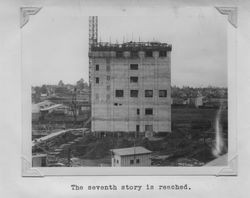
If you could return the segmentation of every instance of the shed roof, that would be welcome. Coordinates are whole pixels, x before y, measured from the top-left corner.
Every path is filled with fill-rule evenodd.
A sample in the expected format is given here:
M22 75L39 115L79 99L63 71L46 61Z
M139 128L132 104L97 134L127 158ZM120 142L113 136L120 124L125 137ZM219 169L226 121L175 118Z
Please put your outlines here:
M55 109L64 105L60 104L54 104L56 105L51 105L51 106L40 109L42 111L47 111L53 109Z
M33 158L46 157L47 155L48 154L38 153L37 154L33 154L32 157Z
M122 156L129 155L148 154L152 152L152 151L146 149L143 147L140 146L136 147L123 148L119 149L111 149L111 153L112 152L115 154Z

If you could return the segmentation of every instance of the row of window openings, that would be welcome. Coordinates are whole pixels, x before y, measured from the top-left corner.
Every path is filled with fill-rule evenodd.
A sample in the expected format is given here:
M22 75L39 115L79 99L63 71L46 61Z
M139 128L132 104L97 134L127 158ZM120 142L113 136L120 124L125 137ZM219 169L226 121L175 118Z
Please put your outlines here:
M145 51L145 57L153 57L153 52L152 50L149 50ZM161 50L163 51L159 51L159 57L166 57L167 55L167 51ZM131 51L131 57L139 57L138 51ZM116 57L123 57L123 53L122 51L118 51L117 53L116 51Z
M134 76L130 77L130 83L138 83L138 77ZM98 77L96 77L96 84L99 84L100 82L100 78ZM107 76L107 81L110 81L110 76Z
M153 125L145 125L145 131L151 131L152 133L153 129ZM140 125L136 125L136 132L140 132Z
M130 97L138 97L139 93L139 90L130 90ZM115 96L118 97L124 97L124 91L122 90L116 90L115 92ZM153 90L145 90L145 97L153 97ZM167 90L159 90L159 97L167 97Z
M139 54L138 51L131 51L131 54L130 54L132 58L139 58ZM149 50L145 51L145 57L153 57L153 52L152 50ZM163 50L161 51L159 51L159 57L167 57L167 51ZM121 58L123 57L123 51L117 51L116 53L116 57Z
M130 64L130 69L133 70L138 70L139 67L138 64ZM95 66L95 70L98 71L100 70L100 65L98 64L96 65ZM107 71L110 71L110 65L107 65L106 68Z
M130 70L138 70L139 69L139 65L137 64L130 64ZM97 64L95 66L95 71L99 71L100 70L100 66L101 65ZM110 65L107 65L106 67L106 71L110 71Z
M145 115L153 115L153 108L145 108ZM120 103L114 103L114 106L122 106L122 104ZM137 108L136 113L138 115L140 115L140 110L141 109Z
M96 64L95 67L95 71L99 71L100 69L100 68L99 64ZM110 65L107 65L106 67L106 71L110 71Z
M134 161L137 165L138 164L140 163L140 159L135 159L137 160L130 160L130 164L134 164ZM119 164L119 160L116 160L116 163ZM115 163L115 158L114 161Z
M137 98L139 94L139 90L130 90L130 97L134 97ZM118 97L124 97L124 91L122 90L116 90L115 96ZM153 90L145 90L145 97L153 97ZM159 97L167 97L167 90L159 90ZM110 94L107 94L107 100L111 99L110 98ZM96 99L99 100L99 94L96 94ZM107 86L107 89L110 90L110 86ZM118 106L117 104L116 106Z

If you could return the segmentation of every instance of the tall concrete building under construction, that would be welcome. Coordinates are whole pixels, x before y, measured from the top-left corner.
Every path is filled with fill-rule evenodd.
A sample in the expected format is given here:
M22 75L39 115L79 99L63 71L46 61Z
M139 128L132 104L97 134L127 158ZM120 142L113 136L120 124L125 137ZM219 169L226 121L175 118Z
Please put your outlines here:
M90 71L91 97L91 115L92 119L91 128L93 132L148 132L162 133L171 132L171 54L172 46L166 43L152 42L131 42L120 44L114 44L97 42L92 44L89 54L90 63L89 67Z

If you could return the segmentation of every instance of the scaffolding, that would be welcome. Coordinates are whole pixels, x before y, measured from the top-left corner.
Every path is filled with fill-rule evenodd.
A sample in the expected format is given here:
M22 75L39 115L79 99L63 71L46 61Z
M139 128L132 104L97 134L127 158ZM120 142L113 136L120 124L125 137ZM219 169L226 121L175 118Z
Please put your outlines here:
M121 44L117 43L101 42L97 42L92 44L94 45L91 45L91 50L89 51L126 51L124 50L130 51L149 50L165 50L170 51L172 50L172 46L171 44L156 42L134 42L130 41L132 42L121 43Z
M96 16L89 16L89 53L91 53L92 48L98 41L98 17ZM91 89L91 80L92 76L91 72L91 68L92 62L91 64L91 59L89 59L89 79L90 95L89 94L90 107L91 111L90 112L92 111L91 106L91 94L92 96ZM90 113L90 118L92 117L92 113ZM90 127L91 129L91 126Z

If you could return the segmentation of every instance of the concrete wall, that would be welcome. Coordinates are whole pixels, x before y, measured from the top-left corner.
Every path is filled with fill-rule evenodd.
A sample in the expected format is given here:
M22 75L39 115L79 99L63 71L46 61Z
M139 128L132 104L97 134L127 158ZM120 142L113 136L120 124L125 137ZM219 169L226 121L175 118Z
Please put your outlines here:
M153 125L153 130L156 132L171 132L171 86L170 67L171 63L170 52L167 53L167 57L158 57L158 51L153 53L154 57L144 57L144 52L140 52L140 58L129 58L129 52L124 52L124 55L128 58L116 58L113 52L92 52L91 65L90 69L92 74L91 78L92 86L91 90L92 116L92 131L112 131L121 131L125 132L132 131L136 131L136 125L140 125L140 132L145 132L145 125ZM120 98L115 97L115 89L120 89L124 90L124 96ZM139 90L139 94L137 98L130 98L130 91L134 89ZM153 90L153 98L145 98L144 94L144 90ZM159 98L159 90L167 90L167 98ZM130 76L138 76L138 83L130 83ZM145 108L153 108L153 115L145 115ZM138 70L130 70L130 64L138 64ZM99 71L95 71L95 67L98 63L99 67ZM99 84L94 83L97 76L99 79ZM137 115L137 108L140 108L140 115ZM106 69L110 66L110 70Z

